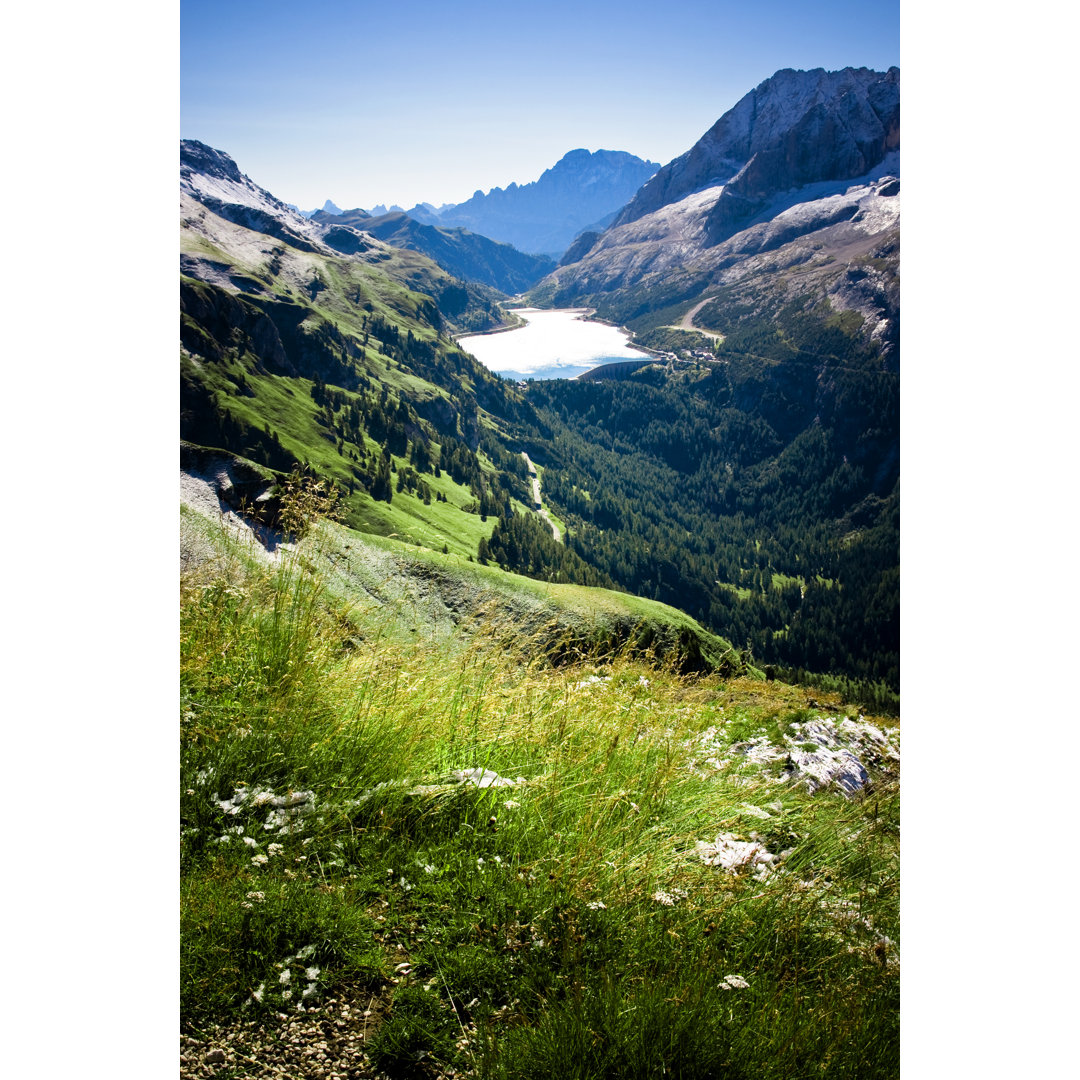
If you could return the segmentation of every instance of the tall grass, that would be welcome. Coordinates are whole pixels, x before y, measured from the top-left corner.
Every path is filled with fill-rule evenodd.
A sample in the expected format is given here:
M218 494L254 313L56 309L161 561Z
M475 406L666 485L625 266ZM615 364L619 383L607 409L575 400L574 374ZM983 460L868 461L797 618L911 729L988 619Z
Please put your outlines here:
M386 1075L431 1075L448 1067L490 1077L885 1077L898 1072L898 791L880 783L866 799L798 792L747 766L689 769L693 739L715 726L731 741L805 717L805 698L792 686L688 678L625 655L591 656L555 669L528 642L510 643L494 623L476 626L434 650L403 645L383 614L343 609L320 590L317 530L272 568L251 569L242 584L197 583L182 591L182 1010L189 1019L312 1005L331 992L380 994L390 1009L368 1049ZM694 847L722 832L759 837L771 852L790 851L781 870L762 879L703 865ZM453 782L452 771L488 769L515 785L480 788Z

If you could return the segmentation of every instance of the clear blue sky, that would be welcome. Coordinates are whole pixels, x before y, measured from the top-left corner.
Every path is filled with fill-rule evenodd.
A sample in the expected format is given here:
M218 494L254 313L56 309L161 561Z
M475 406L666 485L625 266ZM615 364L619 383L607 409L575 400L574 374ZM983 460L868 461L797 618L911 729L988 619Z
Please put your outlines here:
M741 96L779 68L866 66L881 69L899 63L899 0L670 0L554 0L528 5L488 0L397 0L393 3L255 0L181 0L181 132L230 153L245 173L279 197L309 210L329 197L344 208L382 203L459 202L479 189L531 181L566 152L575 148L625 150L664 164L686 150Z

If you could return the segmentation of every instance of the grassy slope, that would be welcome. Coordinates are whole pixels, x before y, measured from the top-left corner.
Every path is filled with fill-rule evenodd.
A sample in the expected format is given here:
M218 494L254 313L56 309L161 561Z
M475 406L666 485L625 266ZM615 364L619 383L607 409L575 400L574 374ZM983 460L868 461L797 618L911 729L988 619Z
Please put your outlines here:
M496 619L474 621L468 634L446 629L436 650L417 643L414 597L400 589L397 604L379 602L357 567L341 566L345 545L370 547L358 560L389 587L401 584L400 560L410 558L417 583L456 559L324 529L276 567L264 569L232 551L214 576L188 577L182 591L182 1005L186 1026L295 1009L297 1002L356 997L382 1020L364 1048L370 1066L396 1076L447 1075L449 1069L492 1077L752 1076L894 1077L897 1068L898 796L885 778L867 800L778 786L730 751L730 745L760 735L775 738L810 715L804 691L756 681L680 678L670 670L609 653L554 669L533 649L514 645ZM723 831L789 851L784 870L765 880L702 865L693 847ZM583 591L513 578L456 560L455 575L574 607ZM231 815L219 805L238 791L307 792L302 824L252 798ZM484 791L436 786L449 769L476 767L525 782ZM820 707L838 715L842 705L818 693ZM719 762L703 765L702 736ZM218 1076L247 1075L226 1062Z

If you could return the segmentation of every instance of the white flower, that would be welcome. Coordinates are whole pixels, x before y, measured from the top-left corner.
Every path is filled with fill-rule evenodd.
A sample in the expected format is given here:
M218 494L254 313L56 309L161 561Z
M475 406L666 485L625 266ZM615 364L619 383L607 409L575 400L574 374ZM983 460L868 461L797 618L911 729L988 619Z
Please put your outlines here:
M425 864L422 868L426 874L434 874L436 869L433 864Z
M261 891L251 891L246 894L247 899L259 903L265 902L265 894Z
M606 910L606 905L601 901L592 901L587 904L587 908L591 910Z
M318 966L309 966L305 972L306 978L310 981L317 980L321 970Z
M482 869L483 865L484 865L485 861L482 857L478 857L477 862L478 869Z
M316 947L312 944L307 945L296 953L296 959L301 960L307 960L314 952Z
M302 998L306 999L317 992L317 987L313 984L305 988L302 993Z
M414 887L408 883L406 879L402 876L399 881L399 886L406 891L410 891Z
M503 802L504 808L508 810L519 808L521 804L515 800L507 800Z
M496 864L500 865L502 864L502 860L500 856L496 855L495 854L494 859L494 860Z
M285 1000L289 1000L292 996L292 989L288 989L282 992L282 998Z
M286 985L291 982L291 971L289 968L285 968L281 973L279 977L279 984Z
M268 857L264 854L260 853L252 857L251 861L253 865L259 866L264 865L268 862Z
M284 850L283 845L276 843L272 843L268 845L268 851L270 856L278 855Z
M265 982L262 982L256 990L252 992L252 997L254 997L256 1001L260 1003L262 1002L265 989Z
M246 845L257 848L258 844L254 837L247 836L242 836L241 838Z
M688 894L685 890L678 888L674 888L668 891L666 890L658 890L651 896L655 901L665 906L672 906L680 900L686 898Z
M719 984L720 988L727 990L732 989L744 989L749 988L749 983L742 977L738 975L728 975Z

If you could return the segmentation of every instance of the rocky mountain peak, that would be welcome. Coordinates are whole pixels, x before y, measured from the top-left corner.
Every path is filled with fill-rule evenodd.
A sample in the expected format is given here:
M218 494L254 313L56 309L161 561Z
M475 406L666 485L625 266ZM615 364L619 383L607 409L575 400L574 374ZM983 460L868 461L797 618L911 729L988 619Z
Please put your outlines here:
M883 73L864 68L846 68L840 71L783 69L772 75L725 112L695 146L660 170L617 216L615 226L635 221L663 206L710 187L724 187L709 218L709 234L718 243L755 215L774 194L816 182L864 176L899 146L899 69L894 67Z
M564 251L582 229L590 227L618 210L659 167L657 163L643 160L627 152L578 148L568 152L536 180L525 184L512 183L506 188L495 187L486 193L478 189L468 201L432 212L415 206L409 215L427 224L462 227L525 251L557 255Z
M228 154L195 140L180 140L180 169L181 177L189 176L193 172L219 179L242 183L244 179L235 162Z

